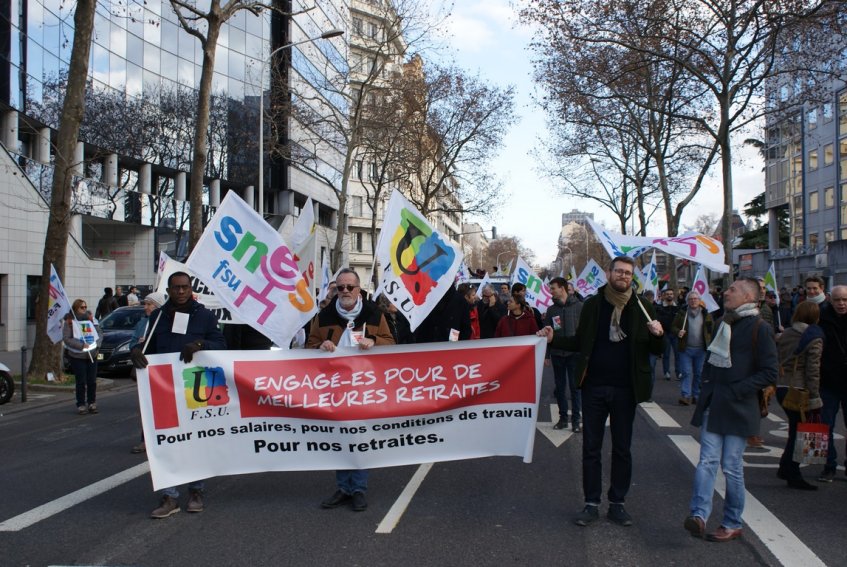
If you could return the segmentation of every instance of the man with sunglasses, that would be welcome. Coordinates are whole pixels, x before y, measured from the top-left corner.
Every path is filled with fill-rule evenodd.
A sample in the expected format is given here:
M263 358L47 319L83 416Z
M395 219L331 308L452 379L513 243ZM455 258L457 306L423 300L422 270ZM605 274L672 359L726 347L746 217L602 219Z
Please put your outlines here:
M656 320L653 306L633 293L632 285L635 263L632 258L621 256L613 259L608 272L608 282L583 304L575 336L555 335L552 327L548 326L538 333L546 338L552 349L580 352L576 375L582 396L583 435L582 464L585 507L573 520L578 526L587 526L599 519L599 507L602 496L602 446L607 418L609 419L612 442L611 483L607 495L609 501L608 518L620 526L631 526L632 519L625 509L624 502L631 483L632 470L631 445L634 418L637 404L649 400L652 392L649 355L662 353L664 348L662 324Z
M377 345L386 345L395 344L387 322L376 304L362 298L360 291L360 280L358 275L353 269L345 268L338 273L336 280L337 296L315 316L311 323L309 337L305 347L333 352L339 347L356 347L362 350L368 350ZM331 509L350 503L354 511L363 511L367 509L366 493L367 489L368 473L366 469L336 471L337 490L332 496L321 503L322 508Z

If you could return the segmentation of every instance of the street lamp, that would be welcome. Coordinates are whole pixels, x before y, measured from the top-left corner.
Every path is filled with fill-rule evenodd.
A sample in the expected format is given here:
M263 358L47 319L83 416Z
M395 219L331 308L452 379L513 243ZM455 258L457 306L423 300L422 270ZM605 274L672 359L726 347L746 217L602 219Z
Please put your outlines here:
M282 45L270 52L266 59L263 59L260 72L260 101L259 134L259 165L258 188L258 213L263 216L264 208L264 162L263 158L264 150L264 88L263 81L266 64L279 52L285 49L323 39L329 39L343 35L344 31L339 29L332 29L318 36Z

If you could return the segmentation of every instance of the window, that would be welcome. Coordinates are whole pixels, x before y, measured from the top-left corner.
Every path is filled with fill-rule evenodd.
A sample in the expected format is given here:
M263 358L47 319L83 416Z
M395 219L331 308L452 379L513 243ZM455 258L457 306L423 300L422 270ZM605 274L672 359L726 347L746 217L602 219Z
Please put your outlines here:
M356 174L359 181L363 180L363 161L361 160L356 160L355 162Z
M353 233L355 250L358 252L363 252L363 233L358 231Z
M349 209L349 213L351 216L360 217L362 216L362 210L363 200L361 196L351 196Z
M831 208L835 206L834 187L828 187L824 189L824 204L825 208Z
M847 134L847 92L843 92L839 97L839 135L843 136ZM844 155L842 152L842 156Z
M809 151L808 156L808 170L813 171L817 169L818 165L818 150L817 149Z
M825 103L822 108L822 113L824 122L828 122L832 120L833 116L833 103Z
M362 19L358 17L353 17L353 27L354 33L360 36L364 35L364 23Z
M379 176L378 168L378 164L376 162L372 162L368 165L370 165L370 179L373 181L377 180Z
M839 152L840 162L840 180L847 180L847 139L840 141L840 148Z
M813 108L808 112L807 116L808 126L809 130L814 130L817 126L817 108Z
M377 40L379 35L379 29L376 23L370 21L369 26L369 37L372 39Z
M832 165L834 161L834 145L832 143L824 145L823 150L823 165L826 166Z
M828 244L829 243L833 241L834 241L835 236L834 234L834 230L826 230L824 234L824 242Z
M815 233L810 233L809 236L809 245L813 247L817 246L818 242L818 235Z
M27 291L26 314L27 321L31 321L35 320L35 308L41 282L41 276L27 276Z
M809 193L809 211L817 211L819 208L819 193L817 191Z

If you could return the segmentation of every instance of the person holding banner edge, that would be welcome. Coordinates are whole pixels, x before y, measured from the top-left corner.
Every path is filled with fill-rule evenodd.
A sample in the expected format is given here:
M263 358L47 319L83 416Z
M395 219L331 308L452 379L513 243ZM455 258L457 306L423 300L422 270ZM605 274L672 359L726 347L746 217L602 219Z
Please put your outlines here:
M393 337L385 317L374 303L362 298L360 292L360 280L358 275L353 269L343 268L336 276L337 296L323 309L312 320L306 348L319 349L333 353L337 347L357 347L362 350L369 350L375 346L395 344ZM336 481L337 489L333 495L321 503L322 508L333 509L349 502L355 512L367 510L367 503L365 495L367 491L368 469L336 471Z
M582 392L583 440L582 461L585 507L573 520L578 526L587 526L598 520L602 489L602 448L606 419L610 418L612 442L611 484L607 494L609 500L608 519L621 526L632 526L632 518L625 509L624 502L631 483L632 471L631 444L636 405L650 399L652 387L650 373L649 354L661 354L664 348L662 324L655 319L654 307L636 296L631 285L636 263L631 257L619 256L612 259L608 272L608 282L583 304L576 333L573 337L557 337L549 325L537 334L545 336L551 348L580 352L577 374Z
M145 354L180 353L180 360L190 364L194 355L201 350L226 350L226 342L218 326L218 321L215 315L194 299L189 274L177 270L169 276L167 290L169 298L161 308L151 313L149 320L153 321L143 347L137 346L131 350L131 358L135 367L140 369L147 368L148 364ZM175 486L162 490L159 506L151 512L151 517L155 519L165 518L180 511L178 502L179 492ZM189 513L198 513L204 510L203 496L204 480L198 480L188 485L190 495L186 508Z

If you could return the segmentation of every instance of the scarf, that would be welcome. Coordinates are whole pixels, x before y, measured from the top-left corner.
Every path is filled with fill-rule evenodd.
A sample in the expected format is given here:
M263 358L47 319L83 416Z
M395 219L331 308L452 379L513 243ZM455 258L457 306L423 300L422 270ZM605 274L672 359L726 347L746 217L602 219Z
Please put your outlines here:
M346 328L339 340L338 346L356 346L357 342L353 338L352 333L355 319L360 315L363 307L363 303L361 297L358 297L355 305L349 310L345 309L338 300L335 303L336 310L339 316L348 321Z
M825 301L826 297L825 293L821 293L816 296L807 296L806 300L814 303L819 305L823 303Z
M613 289L611 285L606 285L604 288L604 297L609 303L613 305L613 311L610 323L609 338L611 342L620 342L627 336L621 327L620 322L623 310L632 295L632 289L630 286L624 293Z
M709 362L712 366L724 368L732 368L730 351L731 335L731 326L736 322L746 317L759 315L759 310L755 303L748 303L740 306L735 310L727 310L715 335L711 343L707 349L711 354Z

